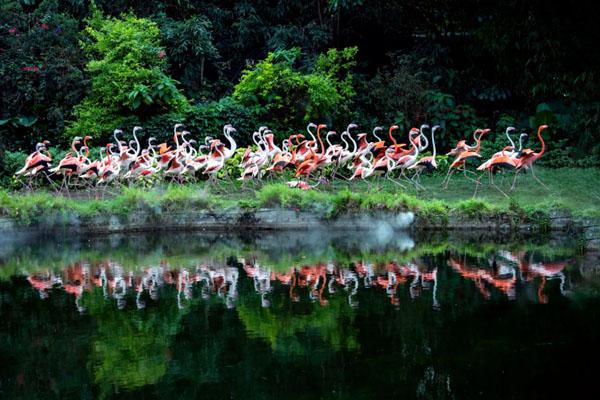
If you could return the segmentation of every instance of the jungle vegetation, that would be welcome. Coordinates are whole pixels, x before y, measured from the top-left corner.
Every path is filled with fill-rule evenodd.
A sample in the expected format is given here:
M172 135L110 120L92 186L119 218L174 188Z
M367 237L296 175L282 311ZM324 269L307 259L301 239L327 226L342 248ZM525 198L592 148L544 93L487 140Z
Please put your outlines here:
M598 98L600 54L596 47L600 39L592 1L552 4L539 0L511 0L501 3L477 0L408 1L318 0L291 2L282 0L174 1L3 0L0 5L0 178L6 179L14 173L17 162L42 138L64 148L72 136L92 134L95 146L101 147L116 127L129 132L134 125L144 126L144 136L168 140L175 122L183 122L195 136L218 135L223 125L231 122L238 130L238 143L246 145L257 126L267 124L280 138L302 130L308 120L323 122L339 130L353 121L368 131L372 126L398 124L403 130L424 122L440 124L445 130L438 144L444 150L479 127L490 127L501 141L501 131L510 124L526 131L542 123L550 125L548 153L542 163L548 167L583 167L600 165L600 102Z

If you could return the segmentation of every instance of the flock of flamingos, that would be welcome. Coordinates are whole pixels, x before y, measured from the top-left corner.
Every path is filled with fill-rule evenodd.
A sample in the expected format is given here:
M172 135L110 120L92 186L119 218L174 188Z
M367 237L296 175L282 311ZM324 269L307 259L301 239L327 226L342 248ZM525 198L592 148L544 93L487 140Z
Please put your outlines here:
M219 173L231 180L226 163L237 163L241 173L237 180L253 182L267 176L271 177L285 170L294 170L296 179L286 183L290 186L307 190L334 178L352 180L381 175L403 187L403 181L420 189L420 177L423 172L430 172L438 168L435 135L441 127L424 125L408 132L407 143L399 143L393 135L399 126L393 125L388 130L389 144L380 137L383 127L375 127L372 132L373 142L366 133L354 134L357 124L350 124L339 137L342 144L332 143L332 138L338 134L334 131L327 131L324 144L321 131L328 126L310 123L307 127L307 135L295 134L282 141L281 146L275 143L274 134L266 127L261 127L251 136L255 146L246 148L242 154L232 136L236 130L230 124L223 127L223 135L228 144L217 138L207 137L199 147L194 139L188 139L190 132L182 130L183 124L174 125L173 146L168 143L155 144L155 138L149 138L147 147L143 148L137 135L143 128L135 127L130 142L118 138L124 133L118 129L113 132L115 142L105 145L97 159L91 158L89 143L91 136L73 138L71 151L53 167L48 140L38 143L34 152L27 157L24 167L15 176L29 177L29 189L35 176L43 175L59 190L91 185L148 180L161 176L176 182L185 182L205 175L209 181L215 181ZM473 143L468 145L467 140L460 140L447 155L455 158L450 164L443 184L446 189L453 173L462 170L464 177L475 182L475 194L483 176L488 173L491 185L506 195L493 181L494 174L500 171L514 171L513 190L520 170L531 170L533 178L546 187L533 173L533 164L544 154L545 146L541 133L547 126L542 124L536 132L541 145L539 153L524 147L528 139L527 133L520 133L517 147L511 136L517 130L512 127L506 129L507 145L477 167L477 171L469 171L468 161L480 159L481 141L490 129L477 129L473 134ZM432 155L422 156L430 147Z
M85 291L92 291L95 286L103 289L104 297L116 300L119 310L126 307L127 298L134 297L137 309L145 309L147 296L154 301L158 301L161 288L166 285L176 285L178 306L183 309L198 291L206 301L212 294L222 298L227 308L233 308L238 297L238 282L242 268L215 263L200 263L190 268L173 268L167 263L126 271L119 263L112 261L103 261L93 265L88 262L75 263L66 267L59 273L47 271L28 274L27 279L43 299L48 297L53 288L60 288L75 296L75 302L80 312L86 311L79 302ZM260 295L262 307L270 307L270 294L278 284L287 287L292 302L307 300L327 306L329 297L345 291L350 306L358 307L357 291L361 288L378 288L385 291L393 306L400 306L399 288L406 284L411 299L418 298L423 290L432 290L433 309L440 309L440 304L437 298L438 284L438 268L429 266L419 259L403 263L392 261L381 263L374 263L368 260L356 260L348 267L331 262L292 266L287 270L278 272L252 258L240 258L240 262L247 277L252 279L255 292ZM497 290L512 300L516 299L518 285L528 285L539 279L536 291L537 301L543 304L548 302L548 295L544 293L547 280L560 280L560 293L567 294L565 271L567 261L548 263L534 262L531 256L522 251L515 252L499 251L489 258L488 265L473 265L463 257L452 255L447 260L448 267L466 279L474 282L481 296L487 300L491 298L492 290Z

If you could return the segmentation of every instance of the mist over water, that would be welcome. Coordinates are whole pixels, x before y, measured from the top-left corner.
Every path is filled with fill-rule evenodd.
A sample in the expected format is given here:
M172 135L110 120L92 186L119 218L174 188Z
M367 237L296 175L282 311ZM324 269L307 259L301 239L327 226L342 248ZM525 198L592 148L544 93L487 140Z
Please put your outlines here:
M439 235L417 236L393 229L394 221L364 232L326 231L210 234L169 232L146 235L113 235L83 239L57 234L54 241L41 234L0 240L0 393L2 398L80 397L206 398L400 398L545 397L561 393L563 387L537 384L541 373L551 382L569 381L565 393L583 392L592 382L585 379L597 363L595 350L600 331L597 259L581 253L576 245L563 238L526 239L500 244L479 237Z

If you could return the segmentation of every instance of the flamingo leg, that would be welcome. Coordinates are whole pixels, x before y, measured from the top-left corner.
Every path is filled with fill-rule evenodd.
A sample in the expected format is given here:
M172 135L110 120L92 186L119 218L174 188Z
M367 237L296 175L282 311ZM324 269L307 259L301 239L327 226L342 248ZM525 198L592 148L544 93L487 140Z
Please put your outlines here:
M472 197L475 198L477 195L478 188L480 184L480 180L483 175L483 174L479 176L479 177L475 182L475 189Z
M385 175L385 178L394 183L400 186L400 187L404 189L406 187L398 181L394 180L390 175L391 171L387 171Z
M56 183L50 179L50 178L46 172L43 172L43 173L45 177L52 186L56 189Z
M448 187L448 185L454 170L451 167L450 169L449 167L448 172L442 183L443 187L444 185L444 189L445 191ZM445 182L445 186L444 184Z
M515 172L515 174L510 191L513 191L515 189L515 185L520 171L520 169L517 169Z
M532 176L538 183L547 190L550 190L535 174L534 172L533 165L531 165L530 168L532 175Z
M490 170L490 184L501 193L506 197L510 197L495 184L493 179L493 175Z

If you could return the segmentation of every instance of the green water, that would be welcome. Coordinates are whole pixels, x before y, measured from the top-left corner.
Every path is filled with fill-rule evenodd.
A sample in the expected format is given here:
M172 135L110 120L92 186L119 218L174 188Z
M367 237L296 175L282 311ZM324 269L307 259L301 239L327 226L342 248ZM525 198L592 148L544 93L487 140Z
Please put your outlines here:
M380 398L571 398L595 389L600 333L600 274L596 259L583 255L575 244L555 239L498 244L480 239L418 238L387 232L372 234L276 233L253 236L161 233L81 239L63 235L0 238L0 399L25 398L241 398L245 399Z

